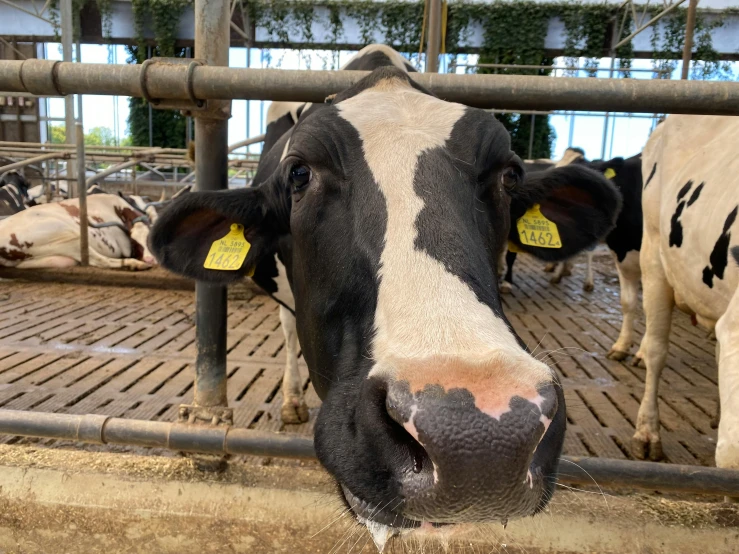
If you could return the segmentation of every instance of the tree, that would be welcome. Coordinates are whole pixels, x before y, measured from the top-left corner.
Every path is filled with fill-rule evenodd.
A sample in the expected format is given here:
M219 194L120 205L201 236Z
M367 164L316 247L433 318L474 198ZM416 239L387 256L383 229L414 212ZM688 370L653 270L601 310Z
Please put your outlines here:
M49 128L49 134L50 142L54 144L64 144L66 141L65 125L50 125Z
M134 146L157 146L167 148L186 148L186 118L179 111L151 109L151 144L150 140L149 113L149 104L143 99L131 97L129 101L128 131ZM146 58L146 51L136 46L127 46L126 49L129 54L128 63L142 63ZM180 48L175 51L175 57L185 57L185 48ZM152 48L152 55L160 55L158 48Z
M496 117L510 133L511 137L512 150L523 159L550 158L556 133L550 124L548 115L534 115L511 113L495 114ZM537 57L530 59L504 51L503 55L491 56L480 56L480 64L493 63L552 66L553 59L542 57ZM548 75L551 70L546 69L538 70L521 70L514 68L494 69L481 67L477 69L477 73L528 74ZM529 152L532 118L534 122L534 133L531 151Z
M95 146L116 146L116 138L112 130L106 127L94 127L85 136L85 144Z

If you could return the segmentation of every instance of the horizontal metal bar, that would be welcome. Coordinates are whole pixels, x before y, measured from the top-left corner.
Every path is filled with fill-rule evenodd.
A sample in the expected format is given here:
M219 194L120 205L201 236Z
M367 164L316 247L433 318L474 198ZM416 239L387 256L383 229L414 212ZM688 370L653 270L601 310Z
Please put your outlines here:
M310 437L257 431L227 426L202 426L154 421L134 420L95 415L75 415L19 411L0 409L0 434L132 446L157 447L189 452L250 455L311 459L316 458L313 443ZM595 458L562 457L559 480L568 483L698 494L739 497L739 471L707 467Z
M247 138L244 140L231 144L228 148L228 152L230 153L237 149L259 143L264 142L266 134L261 134L256 136Z
M68 149L75 150L75 145L62 143L42 143L24 142L0 141L0 147L40 148L49 149ZM107 150L124 152L137 151L158 151L150 146L128 146L124 147L120 146L86 145L86 149L95 150ZM186 154L188 149L182 148L173 148L161 149L160 147L159 152L167 152L175 154Z
M725 82L607 79L552 78L544 76L498 75L476 75L416 73L410 77L443 99L482 108L548 110L561 109L605 111L739 115L739 83ZM327 96L347 88L365 76L368 72L256 69L197 66L192 73L192 89L197 99L230 99L323 102ZM85 94L143 96L140 83L141 65L84 64L31 59L23 61L0 61L0 89L38 94ZM151 97L161 99L189 99L186 66L154 64L147 69L147 88Z
M69 159L70 155L68 153L56 152L40 155L35 157L13 163L0 167L0 173L16 169L19 169L28 165L52 159Z
M35 115L15 114L0 114L0 121L5 122L37 123L38 119Z
M581 66L553 66L531 65L482 63L478 64L452 64L450 68L465 67L474 67L487 68L502 69L543 70L581 70L605 72L610 72L611 68L592 68ZM668 69L622 68L617 71L641 72L645 72L662 74L671 73L672 71Z
M70 440L132 446L157 447L189 452L220 453L298 458L315 458L312 439L306 437L258 431L227 426L209 427L177 423L124 419L93 415L75 415L19 411L0 409L0 434Z

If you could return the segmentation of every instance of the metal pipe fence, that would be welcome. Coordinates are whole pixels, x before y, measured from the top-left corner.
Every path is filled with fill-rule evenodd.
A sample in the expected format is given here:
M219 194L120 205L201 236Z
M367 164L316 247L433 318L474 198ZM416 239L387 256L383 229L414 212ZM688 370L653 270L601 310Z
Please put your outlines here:
M29 437L76 441L84 443L163 448L178 451L194 453L269 456L302 459L316 459L313 440L305 436L257 431L225 425L211 426L199 426L182 423L124 419L101 415L76 415L28 412L0 409L0 434ZM604 487L622 487L680 493L739 496L739 470L597 458L563 457L559 477L561 482Z
M45 60L30 59L23 61L0 61L0 87L11 92L28 92L41 95L74 94L123 95L165 100L225 100L229 99L322 102L330 95L347 88L366 76L368 72L352 71L324 71L232 68L203 65L188 69L185 65L151 63L143 75L142 66L130 65L77 64ZM557 78L542 76L498 75L469 75L418 73L410 77L441 98L475 107L542 110L567 109L574 110L739 115L739 83L727 82Z

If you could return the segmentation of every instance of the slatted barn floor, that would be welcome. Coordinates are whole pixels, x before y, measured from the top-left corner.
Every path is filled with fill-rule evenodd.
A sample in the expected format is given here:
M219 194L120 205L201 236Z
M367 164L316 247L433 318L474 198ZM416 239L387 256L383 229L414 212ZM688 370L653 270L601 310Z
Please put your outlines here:
M0 280L0 408L77 414L94 413L121 417L175 421L180 404L191 402L195 356L192 292L113 287L28 283ZM617 336L621 321L616 272L607 252L596 255L596 291L583 293L584 258L575 268L575 274L558 285L550 285L540 262L520 256L516 266L516 289L504 299L507 314L524 340L558 369L566 391L569 424L565 452L572 455L630 458L628 449L643 388L645 370L606 359L605 355ZM235 408L235 424L255 429L310 434L320 402L308 383L307 370L301 362L312 420L307 424L285 427L280 420L280 388L284 359L284 343L275 302L260 295L229 301L228 344L229 403ZM716 432L709 427L717 402L717 374L714 357L715 344L683 314L675 314L668 365L663 374L660 401L664 451L669 462L712 466ZM0 437L0 442L18 442L18 438ZM643 334L643 318L637 329Z

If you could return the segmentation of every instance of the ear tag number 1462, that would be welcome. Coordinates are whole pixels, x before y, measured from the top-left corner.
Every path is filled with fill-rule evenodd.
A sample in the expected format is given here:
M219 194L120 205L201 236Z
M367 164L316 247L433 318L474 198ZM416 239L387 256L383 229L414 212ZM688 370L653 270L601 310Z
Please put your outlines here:
M204 262L203 267L209 269L225 271L234 271L240 269L250 249L251 245L244 237L244 229L243 225L237 224L232 224L229 233L224 237L213 242ZM249 275L253 275L253 268Z
M517 222L517 229L521 243L530 246L542 248L551 248L558 249L563 247L561 241L558 231L557 225L548 219L541 213L539 204L536 204L525 213Z

